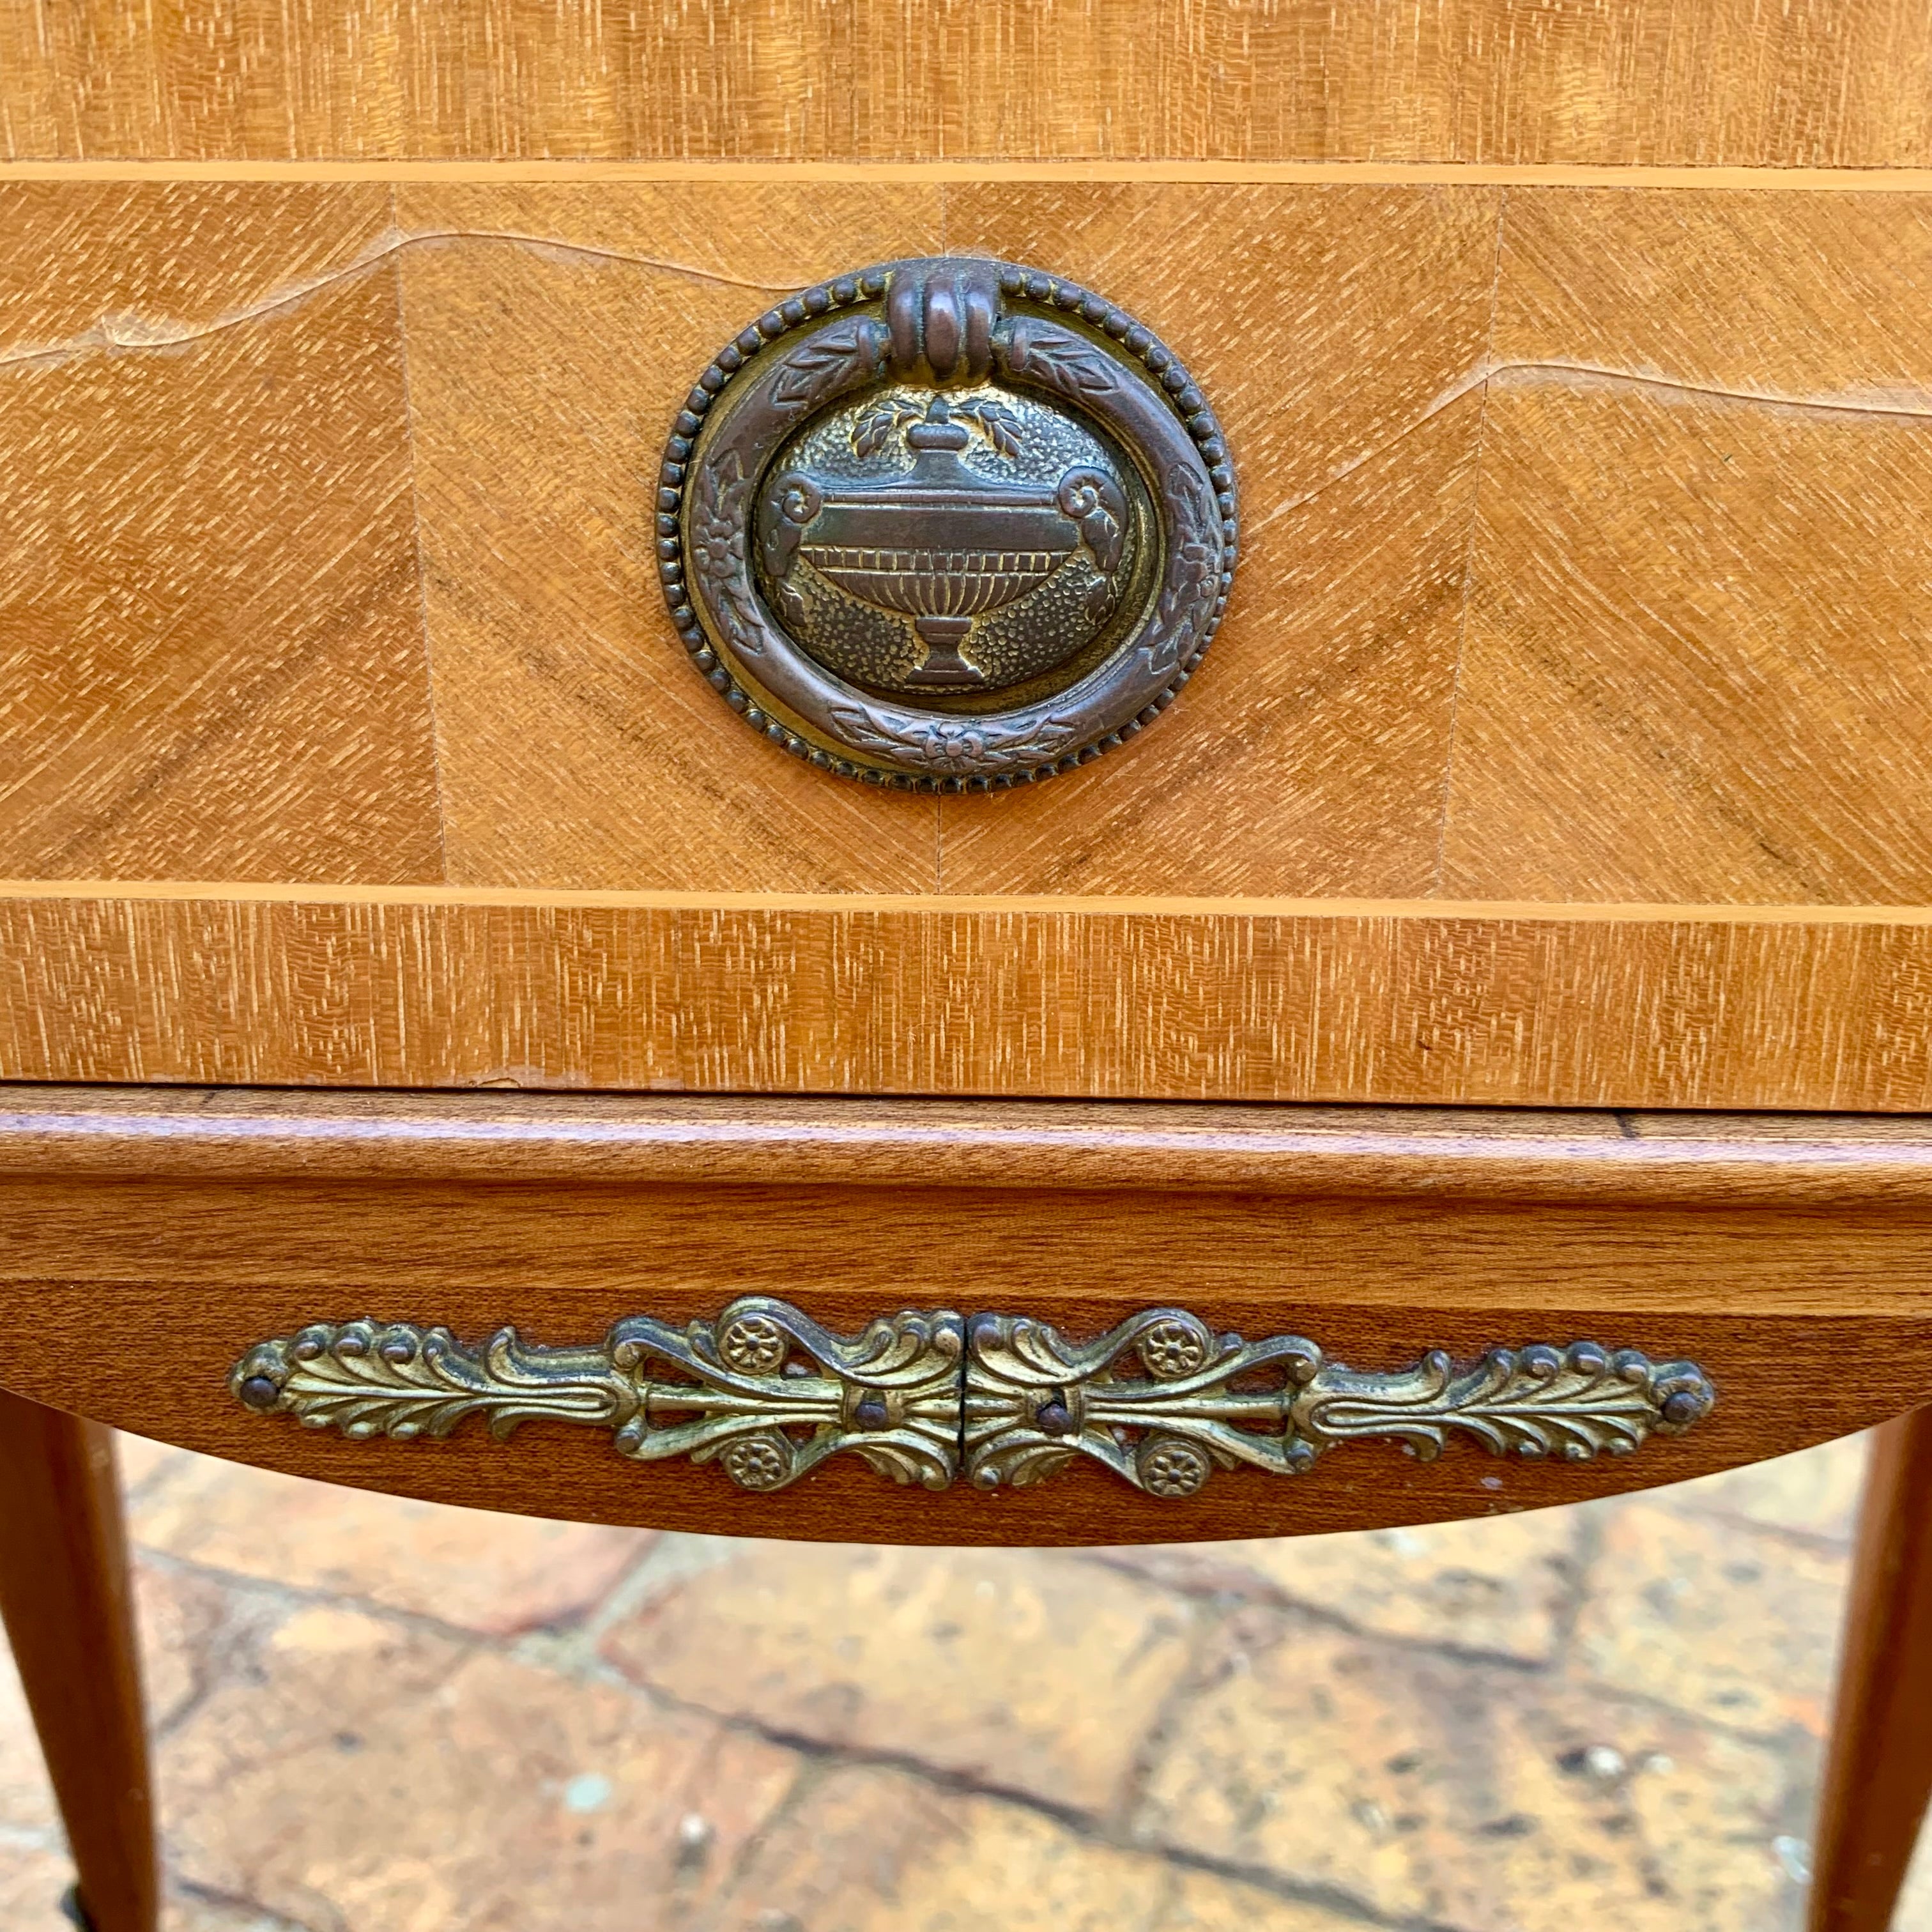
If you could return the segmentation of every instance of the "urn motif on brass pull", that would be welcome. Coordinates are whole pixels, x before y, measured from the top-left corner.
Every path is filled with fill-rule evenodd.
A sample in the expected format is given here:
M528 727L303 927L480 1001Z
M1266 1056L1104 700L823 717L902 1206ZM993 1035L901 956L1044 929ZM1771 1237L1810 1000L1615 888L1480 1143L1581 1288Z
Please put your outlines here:
M842 278L779 305L722 350L677 418L660 479L659 566L674 619L698 668L746 721L786 749L842 775L914 789L985 789L1051 776L1117 746L1154 722L1194 671L1219 620L1231 583L1236 534L1234 480L1218 423L1173 355L1124 310L1061 279L995 261L941 260L900 262Z
M963 652L980 620L1030 599L1084 553L1088 592L1075 609L1054 608L1036 622L1033 654L1045 670L1075 652L1109 613L1129 544L1126 500L1120 476L1093 462L1068 466L1055 482L1029 481L969 464L965 454L977 440L1010 464L1024 446L1028 431L1019 410L982 395L952 404L943 393L921 404L898 393L870 408L851 428L850 446L861 459L900 436L913 460L904 472L874 483L800 470L784 471L761 500L762 554L781 610L795 620L811 655L837 669L836 644L819 644L798 580L801 560L830 584L873 610L908 616L921 652L905 668L880 665L873 678L894 690L978 690L1014 682L1025 670Z

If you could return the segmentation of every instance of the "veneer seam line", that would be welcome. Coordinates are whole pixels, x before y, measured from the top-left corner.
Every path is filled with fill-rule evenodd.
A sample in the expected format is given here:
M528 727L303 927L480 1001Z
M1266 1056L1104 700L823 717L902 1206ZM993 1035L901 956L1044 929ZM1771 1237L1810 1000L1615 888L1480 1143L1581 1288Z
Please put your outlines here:
M1480 384L1472 459L1472 470L1459 585L1454 656L1448 697L1442 780L1436 812L1435 850L1430 874L1430 896L1439 896L1443 880L1454 799L1461 697L1468 653L1470 608L1481 510L1483 473L1491 381L1486 375ZM1495 363L1494 351L1508 210L1508 189L1498 190L1487 312L1480 364L1486 369ZM1439 402L1425 412L1424 421L1444 406Z
M0 182L529 184L720 182L879 184L1112 182L1158 185L1500 186L1932 194L1932 166L1837 167L1592 163L1464 163L1435 161L1102 160L1082 159L878 160L500 159L322 159L59 158L40 157L0 159Z

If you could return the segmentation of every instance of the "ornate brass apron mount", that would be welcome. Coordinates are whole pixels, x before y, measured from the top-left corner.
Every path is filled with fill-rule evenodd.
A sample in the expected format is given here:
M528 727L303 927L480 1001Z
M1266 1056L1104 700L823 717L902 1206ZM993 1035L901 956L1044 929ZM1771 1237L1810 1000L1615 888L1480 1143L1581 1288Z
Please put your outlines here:
M1582 1343L1496 1348L1461 1365L1440 1350L1396 1372L1364 1372L1327 1361L1314 1342L1288 1334L1250 1344L1174 1307L1146 1310L1091 1342L1072 1343L1030 1316L908 1310L875 1321L856 1336L833 1334L784 1300L751 1295L682 1328L640 1316L619 1322L600 1345L533 1347L506 1327L479 1349L465 1348L446 1328L367 1322L316 1324L250 1348L231 1372L230 1390L249 1408L359 1439L442 1438L476 1414L500 1441L532 1418L608 1428L620 1454L638 1461L717 1462L734 1484L756 1492L782 1490L833 1455L848 1452L895 1482L941 1490L962 1479L977 1490L1036 1484L1088 1457L1150 1496L1178 1499L1196 1494L1219 1469L1300 1475L1339 1445L1382 1438L1430 1461L1460 1432L1496 1454L1577 1462L1635 1451L1652 1435L1678 1435L1711 1412L1716 1390L1698 1366Z

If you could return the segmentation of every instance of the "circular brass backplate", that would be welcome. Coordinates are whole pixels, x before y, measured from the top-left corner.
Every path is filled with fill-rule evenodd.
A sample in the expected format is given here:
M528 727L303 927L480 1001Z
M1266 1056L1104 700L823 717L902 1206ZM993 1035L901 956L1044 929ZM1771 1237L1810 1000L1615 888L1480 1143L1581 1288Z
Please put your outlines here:
M1152 723L1193 671L1218 625L1231 584L1238 537L1234 478L1219 424L1178 361L1130 315L1066 280L994 260L942 258L889 263L838 278L782 303L721 350L676 418L661 473L656 524L660 572L673 618L698 670L751 724L790 751L838 774L917 790L982 790L1034 781L1086 762Z

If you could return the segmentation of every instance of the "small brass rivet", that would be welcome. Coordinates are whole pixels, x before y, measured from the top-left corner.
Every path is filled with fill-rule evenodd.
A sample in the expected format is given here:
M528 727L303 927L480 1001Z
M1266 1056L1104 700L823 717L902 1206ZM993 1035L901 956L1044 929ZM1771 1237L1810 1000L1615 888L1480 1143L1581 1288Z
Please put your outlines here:
M1057 1435L1071 1433L1076 1427L1075 1421L1064 1396L1057 1390L1052 1398L1036 1412L1034 1420L1036 1426L1046 1433Z

